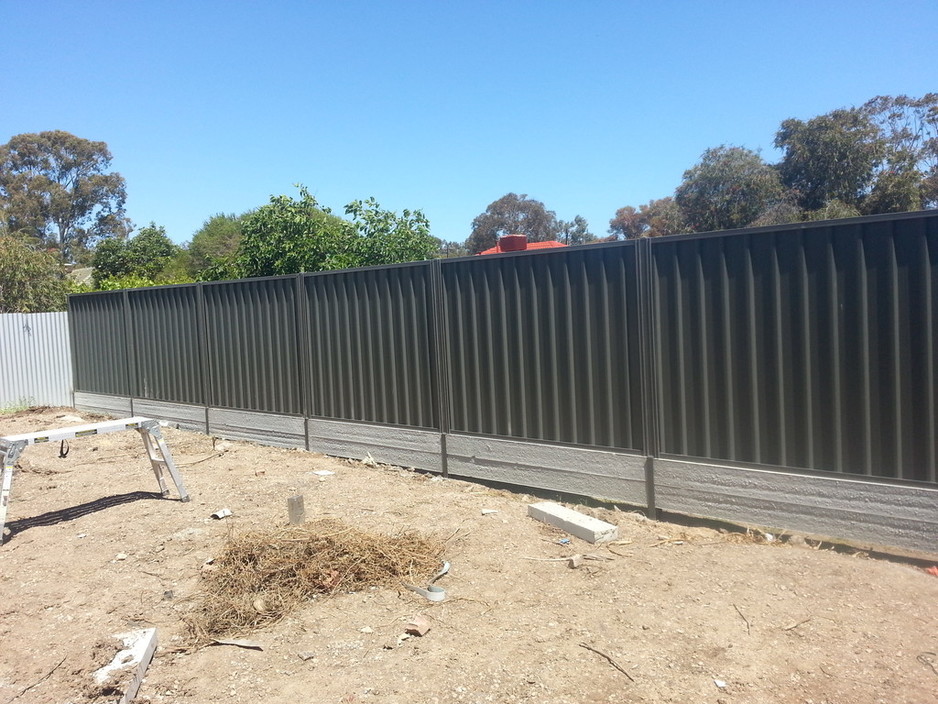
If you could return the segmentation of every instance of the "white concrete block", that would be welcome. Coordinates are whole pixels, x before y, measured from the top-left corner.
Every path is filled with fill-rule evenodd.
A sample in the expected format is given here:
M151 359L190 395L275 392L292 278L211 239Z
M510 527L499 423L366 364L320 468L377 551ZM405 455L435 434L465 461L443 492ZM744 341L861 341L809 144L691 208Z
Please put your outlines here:
M618 538L618 530L616 526L552 502L542 502L528 505L528 515L535 519L557 527L577 537L592 543L602 542Z

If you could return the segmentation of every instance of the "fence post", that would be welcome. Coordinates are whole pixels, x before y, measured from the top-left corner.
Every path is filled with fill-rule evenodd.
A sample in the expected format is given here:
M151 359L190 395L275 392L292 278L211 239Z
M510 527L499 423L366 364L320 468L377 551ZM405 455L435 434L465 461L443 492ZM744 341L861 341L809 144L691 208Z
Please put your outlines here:
M297 329L296 333L298 376L298 382L300 386L302 411L304 418L304 436L305 449L309 450L309 419L312 414L311 331L310 332L308 303L306 294L304 273L295 274L295 313Z
M72 372L70 393L71 397L71 406L75 407L75 393L79 383L78 372L79 368L78 363L78 359L75 316L73 309L73 294L69 294L67 298L67 316L69 339L69 351L71 368Z
M448 327L446 323L445 298L442 271L442 260L436 259L430 261L430 272L431 294L428 302L431 315L431 333L435 349L434 372L436 382L438 421L440 428L441 470L444 477L448 476L447 435L450 431L450 415L449 411L450 383L448 364Z
M134 410L134 401L140 393L140 382L137 361L133 319L131 314L129 296L129 291L125 288L122 292L122 316L125 340L125 347L127 358L127 388L130 399L131 415L135 415Z
M654 474L654 459L659 455L657 379L658 366L655 333L656 317L654 293L654 264L652 256L652 240L648 238L640 238L637 242L636 264L638 285L639 337L641 372L643 447L645 454L645 481L647 513L650 518L655 518L657 514Z
M197 344L199 352L202 401L205 407L205 432L209 435L209 409L211 405L211 391L212 369L207 341L207 312L204 297L203 282L196 282L196 314Z

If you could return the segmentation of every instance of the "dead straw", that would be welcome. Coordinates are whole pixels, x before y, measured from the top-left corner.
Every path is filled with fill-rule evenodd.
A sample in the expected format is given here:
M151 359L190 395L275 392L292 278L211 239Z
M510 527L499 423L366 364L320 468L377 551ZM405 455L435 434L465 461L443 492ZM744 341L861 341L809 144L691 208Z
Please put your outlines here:
M196 599L196 607L187 617L190 632L197 645L222 637L241 635L279 620L303 602L316 596L358 591L370 587L395 585L400 582L419 583L428 579L439 569L444 544L413 532L404 532L394 536L365 533L331 518L270 531L254 531L230 537L221 554L204 573L201 593Z

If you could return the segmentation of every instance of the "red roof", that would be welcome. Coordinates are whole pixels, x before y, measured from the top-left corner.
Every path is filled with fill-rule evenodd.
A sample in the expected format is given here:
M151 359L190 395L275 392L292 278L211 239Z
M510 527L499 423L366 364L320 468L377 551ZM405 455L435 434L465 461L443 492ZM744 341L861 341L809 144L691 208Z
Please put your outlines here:
M501 249L501 240L496 246L480 252L478 256L485 255L502 253L512 251L526 251L538 249L545 249L562 247L566 247L567 245L557 241L533 242L527 243L525 249Z

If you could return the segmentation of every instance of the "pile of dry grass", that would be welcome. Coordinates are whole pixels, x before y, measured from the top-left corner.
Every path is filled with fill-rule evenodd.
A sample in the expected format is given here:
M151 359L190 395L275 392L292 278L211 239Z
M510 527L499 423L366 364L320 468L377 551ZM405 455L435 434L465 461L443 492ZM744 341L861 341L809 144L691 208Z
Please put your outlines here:
M257 531L230 537L222 553L204 574L202 589L196 607L187 619L191 633L198 644L217 638L241 634L278 620L302 602L314 596L356 591L373 586L387 586L402 582L424 583L439 569L443 543L410 532L393 536L365 533L336 520L326 519L299 526L271 531Z

